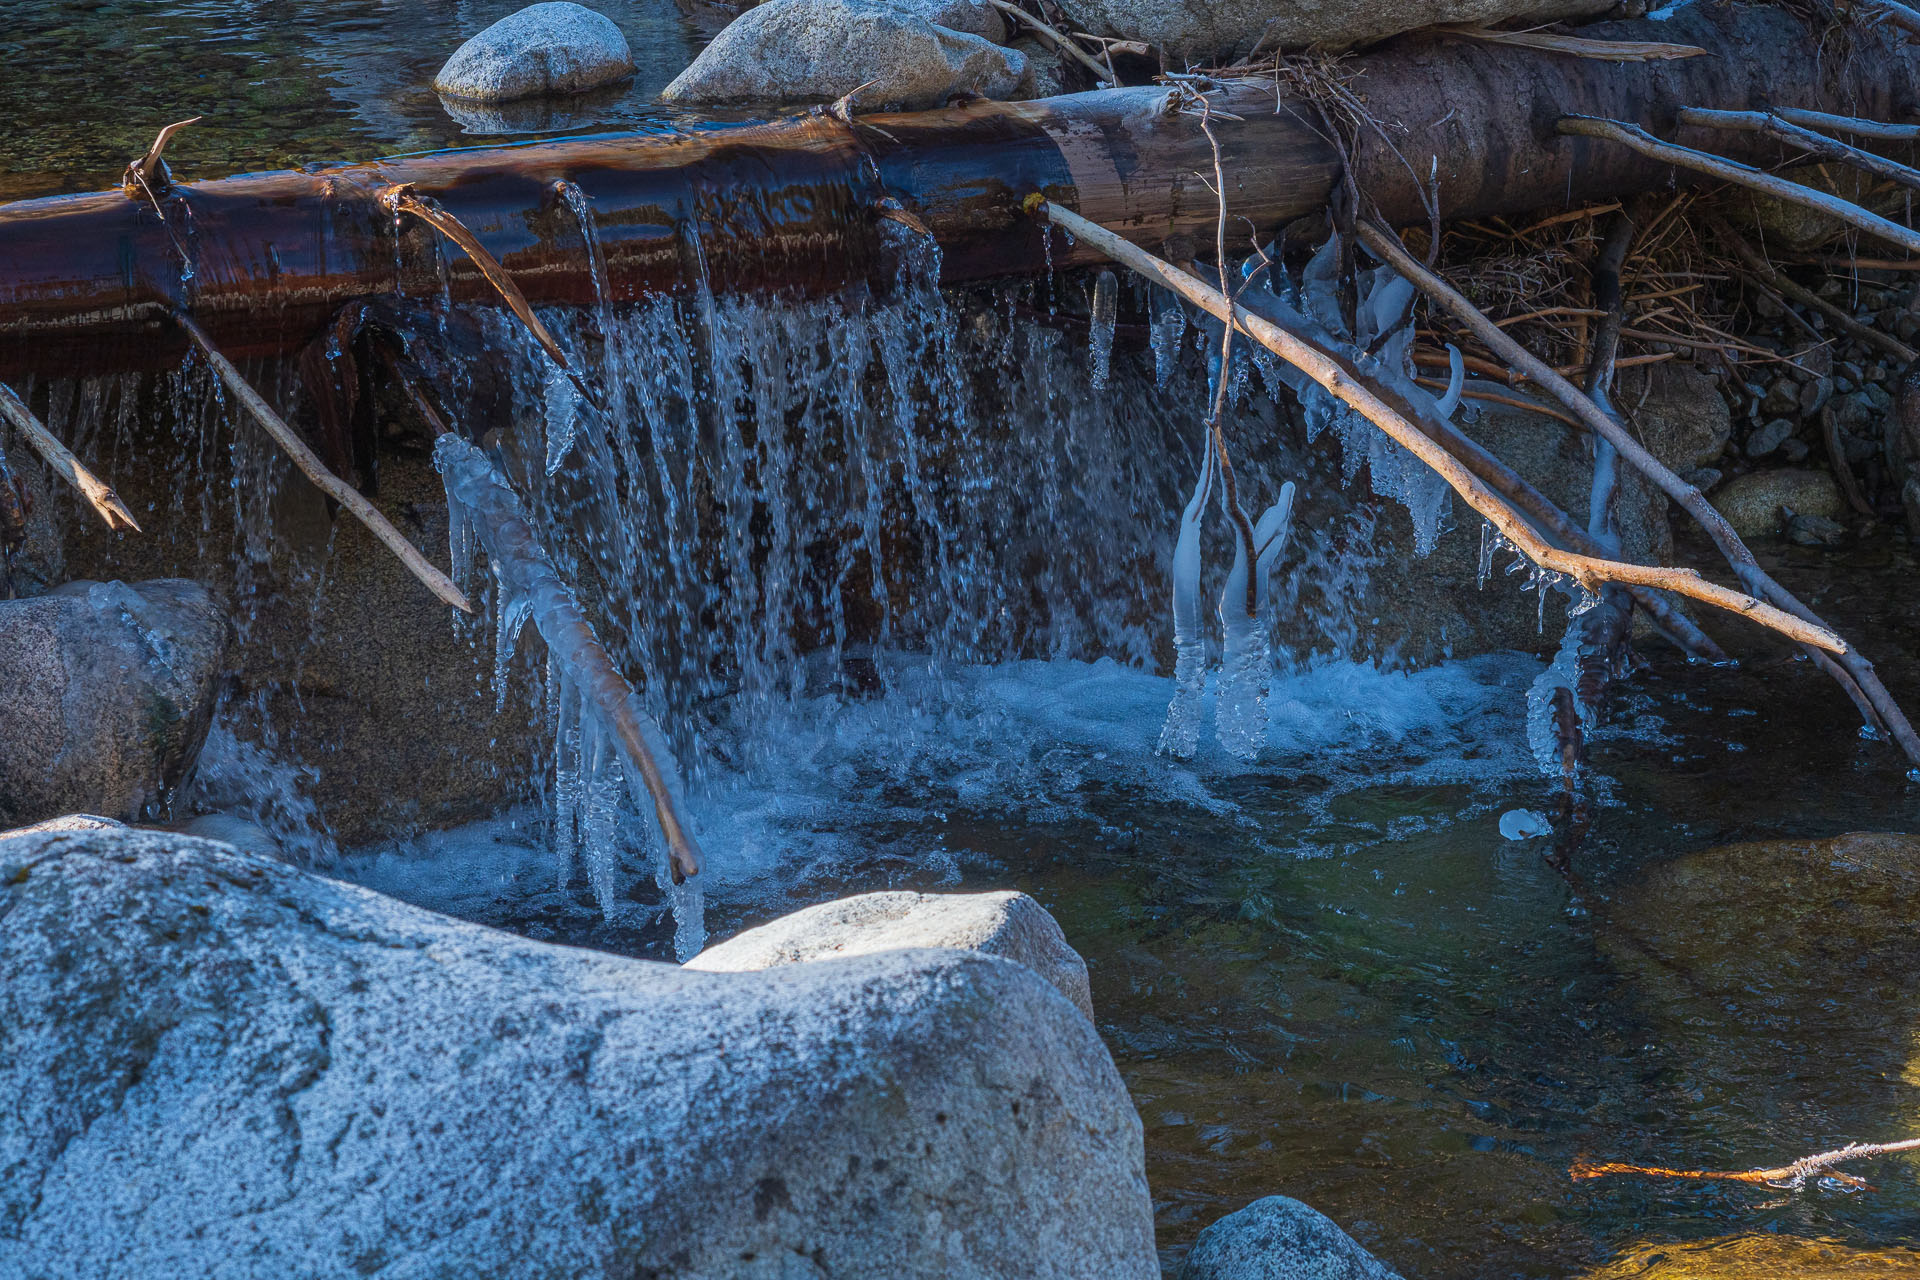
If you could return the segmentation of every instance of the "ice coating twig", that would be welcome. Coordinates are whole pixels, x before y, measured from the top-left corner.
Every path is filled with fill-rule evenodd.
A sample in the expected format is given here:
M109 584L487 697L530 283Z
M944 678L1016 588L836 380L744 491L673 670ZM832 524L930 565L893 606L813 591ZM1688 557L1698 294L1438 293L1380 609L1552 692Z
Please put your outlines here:
M700 873L702 854L681 814L679 775L663 735L607 654L572 593L541 548L519 500L480 450L454 434L445 434L436 441L434 459L452 498L472 521L506 599L531 601L531 616L557 666L577 688L620 749L630 781L637 775L647 792L667 847L674 883ZM503 626L511 614L503 607Z
M1223 662L1216 703L1216 727L1223 748L1240 759L1255 759L1266 736L1266 700L1273 661L1265 612L1267 576L1287 540L1295 489L1291 481L1283 485L1279 500L1262 514L1254 529L1255 560L1250 572L1246 544L1236 539L1234 562L1220 599L1219 614L1223 630Z
M1158 746L1160 752L1182 759L1191 758L1197 749L1206 671L1206 646L1202 630L1199 580L1201 568L1200 534L1216 468L1212 431L1206 431L1201 469L1192 494L1183 511L1172 564L1172 604L1175 628L1175 691L1169 705Z

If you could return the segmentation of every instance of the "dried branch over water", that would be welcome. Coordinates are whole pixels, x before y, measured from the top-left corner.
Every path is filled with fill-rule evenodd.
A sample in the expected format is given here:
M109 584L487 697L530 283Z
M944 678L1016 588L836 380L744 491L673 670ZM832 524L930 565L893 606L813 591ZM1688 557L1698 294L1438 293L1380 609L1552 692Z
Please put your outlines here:
M314 484L357 517L437 598L465 613L474 612L465 594L390 523L360 492L334 475L291 426L284 421L244 379L194 320L180 312L173 316L227 389Z
M1450 454L1377 396L1364 380L1313 345L1235 302L1191 275L1069 211L1044 201L1035 201L1035 213L1072 233L1075 237L1167 287L1302 370L1327 391L1380 428L1437 473L1474 509L1484 515L1507 540L1540 567L1568 576L1594 594L1608 581L1668 590L1741 615L1806 644L1845 653L1845 643L1824 625L1789 614L1752 596L1712 583L1691 569L1643 566L1558 550L1541 539L1529 523Z
M1446 282L1420 264L1389 229L1363 222L1357 230L1363 243L1464 324L1491 349L1561 402L1592 430L1608 439L1623 458L1687 511L1715 543L1740 580L1780 609L1834 639L1834 644L1814 644L1799 634L1792 637L1831 653L1846 679L1839 682L1858 705L1869 706L1878 722L1895 738L1910 761L1920 766L1920 738L1866 659L1843 643L1804 605L1761 568L1751 551L1697 487L1680 478L1587 396L1503 331Z
M10 387L0 383L0 416L13 424L48 465L79 492L101 517L109 529L129 528L140 533L138 523L113 488L89 469L32 414L28 407Z
M1770 1168L1736 1171L1683 1170L1623 1163L1576 1160L1569 1170L1570 1177L1577 1181L1617 1175L1633 1175L1671 1179L1725 1181L1795 1187L1814 1175L1831 1177L1859 1190L1872 1190L1871 1185L1855 1176L1832 1171L1837 1164L1864 1158L1920 1150L1920 1137L1888 1143L1856 1143L1834 1150L1801 1158L1787 1165Z

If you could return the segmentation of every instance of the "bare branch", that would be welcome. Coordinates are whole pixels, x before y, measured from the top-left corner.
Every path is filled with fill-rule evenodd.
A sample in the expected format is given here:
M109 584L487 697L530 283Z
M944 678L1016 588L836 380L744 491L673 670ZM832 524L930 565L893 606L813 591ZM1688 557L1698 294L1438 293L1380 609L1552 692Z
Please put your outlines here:
M1414 259L1391 231L1365 222L1357 229L1363 243L1384 261L1392 265L1458 319L1490 349L1545 389L1593 430L1608 437L1621 456L1688 512L1717 545L1742 583L1783 610L1833 636L1809 609L1761 569L1751 552L1720 513L1710 505L1696 487L1683 480L1590 399L1496 325L1450 285ZM1870 662L1834 637L1836 644L1814 646L1831 651L1910 760L1920 766L1920 737L1879 679Z
M1845 643L1822 625L1798 618L1751 596L1714 584L1690 569L1642 566L1558 550L1544 542L1524 519L1444 449L1390 407L1363 380L1319 350L1195 278L1095 224L1051 203L1039 202L1037 212L1091 246L1169 288L1302 370L1323 388L1374 423L1443 478L1474 509L1484 515L1506 539L1542 568L1569 576L1591 593L1610 580L1668 590L1740 614L1802 642L1844 652Z
M47 464L78 491L103 519L109 529L130 528L137 532L141 531L132 514L110 486L91 471L34 416L26 405L10 387L0 382L0 413L18 429Z
M1920 1149L1920 1137L1883 1144L1856 1143L1839 1149L1801 1158L1787 1165L1771 1168L1737 1171L1680 1170L1620 1163L1597 1163L1578 1159L1569 1170L1570 1177L1577 1181L1619 1174L1629 1174L1675 1179L1708 1180L1779 1185L1796 1185L1817 1174L1833 1177L1858 1189L1872 1189L1863 1180L1849 1175L1830 1172L1834 1166L1847 1161Z
M1920 189L1920 171L1789 122L1777 114L1757 111L1722 111L1686 107L1678 112L1679 123L1698 127L1759 133L1828 161L1847 164L1907 187Z
M1814 128L1889 141L1920 141L1920 125L1889 123L1836 115L1812 110L1776 107L1772 109L1772 114L1792 123Z
M1765 173L1757 169L1712 154L1661 141L1636 125L1585 116L1563 116L1556 127L1563 134L1593 137L1615 141L1653 159L1721 179L1844 221L1870 234L1915 253L1920 253L1920 233L1866 210L1850 202Z
M438 598L463 612L472 613L473 607L459 588L395 528L363 495L333 474L296 433L243 378L191 317L177 311L173 316L230 392L315 485L354 515Z

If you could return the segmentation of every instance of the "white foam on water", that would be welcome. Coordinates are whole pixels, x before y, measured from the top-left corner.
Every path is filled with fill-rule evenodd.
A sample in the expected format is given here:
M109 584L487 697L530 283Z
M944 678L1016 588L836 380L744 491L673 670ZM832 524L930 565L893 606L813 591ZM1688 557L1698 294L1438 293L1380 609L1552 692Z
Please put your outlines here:
M709 901L745 909L814 892L856 892L901 882L956 884L967 869L992 866L992 857L956 834L986 821L1002 832L1044 828L1045 841L1098 840L1115 822L1170 823L1203 818L1254 854L1329 855L1352 848L1354 824L1332 816L1338 798L1372 788L1461 786L1460 817L1507 806L1534 773L1524 731L1524 693L1540 663L1524 655L1508 654L1452 662L1409 674L1341 660L1274 677L1265 749L1251 765L1206 742L1191 762L1156 753L1168 679L1112 661L1037 660L935 670L902 654L877 657L886 692L862 702L825 695L777 704L749 704L761 720L728 727L759 742L737 768L711 770L687 800L709 860L702 884ZM544 825L521 813L345 857L337 874L431 908L499 923L513 915L504 902L521 894L529 916L567 909ZM1271 830L1276 795L1286 812L1285 830Z

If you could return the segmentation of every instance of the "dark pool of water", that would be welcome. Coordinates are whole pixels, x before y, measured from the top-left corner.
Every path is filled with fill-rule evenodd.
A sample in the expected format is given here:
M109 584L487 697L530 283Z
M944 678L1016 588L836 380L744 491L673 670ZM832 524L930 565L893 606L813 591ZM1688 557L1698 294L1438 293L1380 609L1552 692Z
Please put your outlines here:
M559 106L488 115L446 106L430 88L432 76L464 39L523 6L518 0L17 0L0 7L0 120L0 200L108 187L165 123L198 115L204 119L176 139L168 154L178 176L188 179L484 142L502 136L661 126L670 116L655 102L659 92L694 56L710 29L682 16L670 0L599 0L592 6L616 22L626 35L639 71L629 84Z

